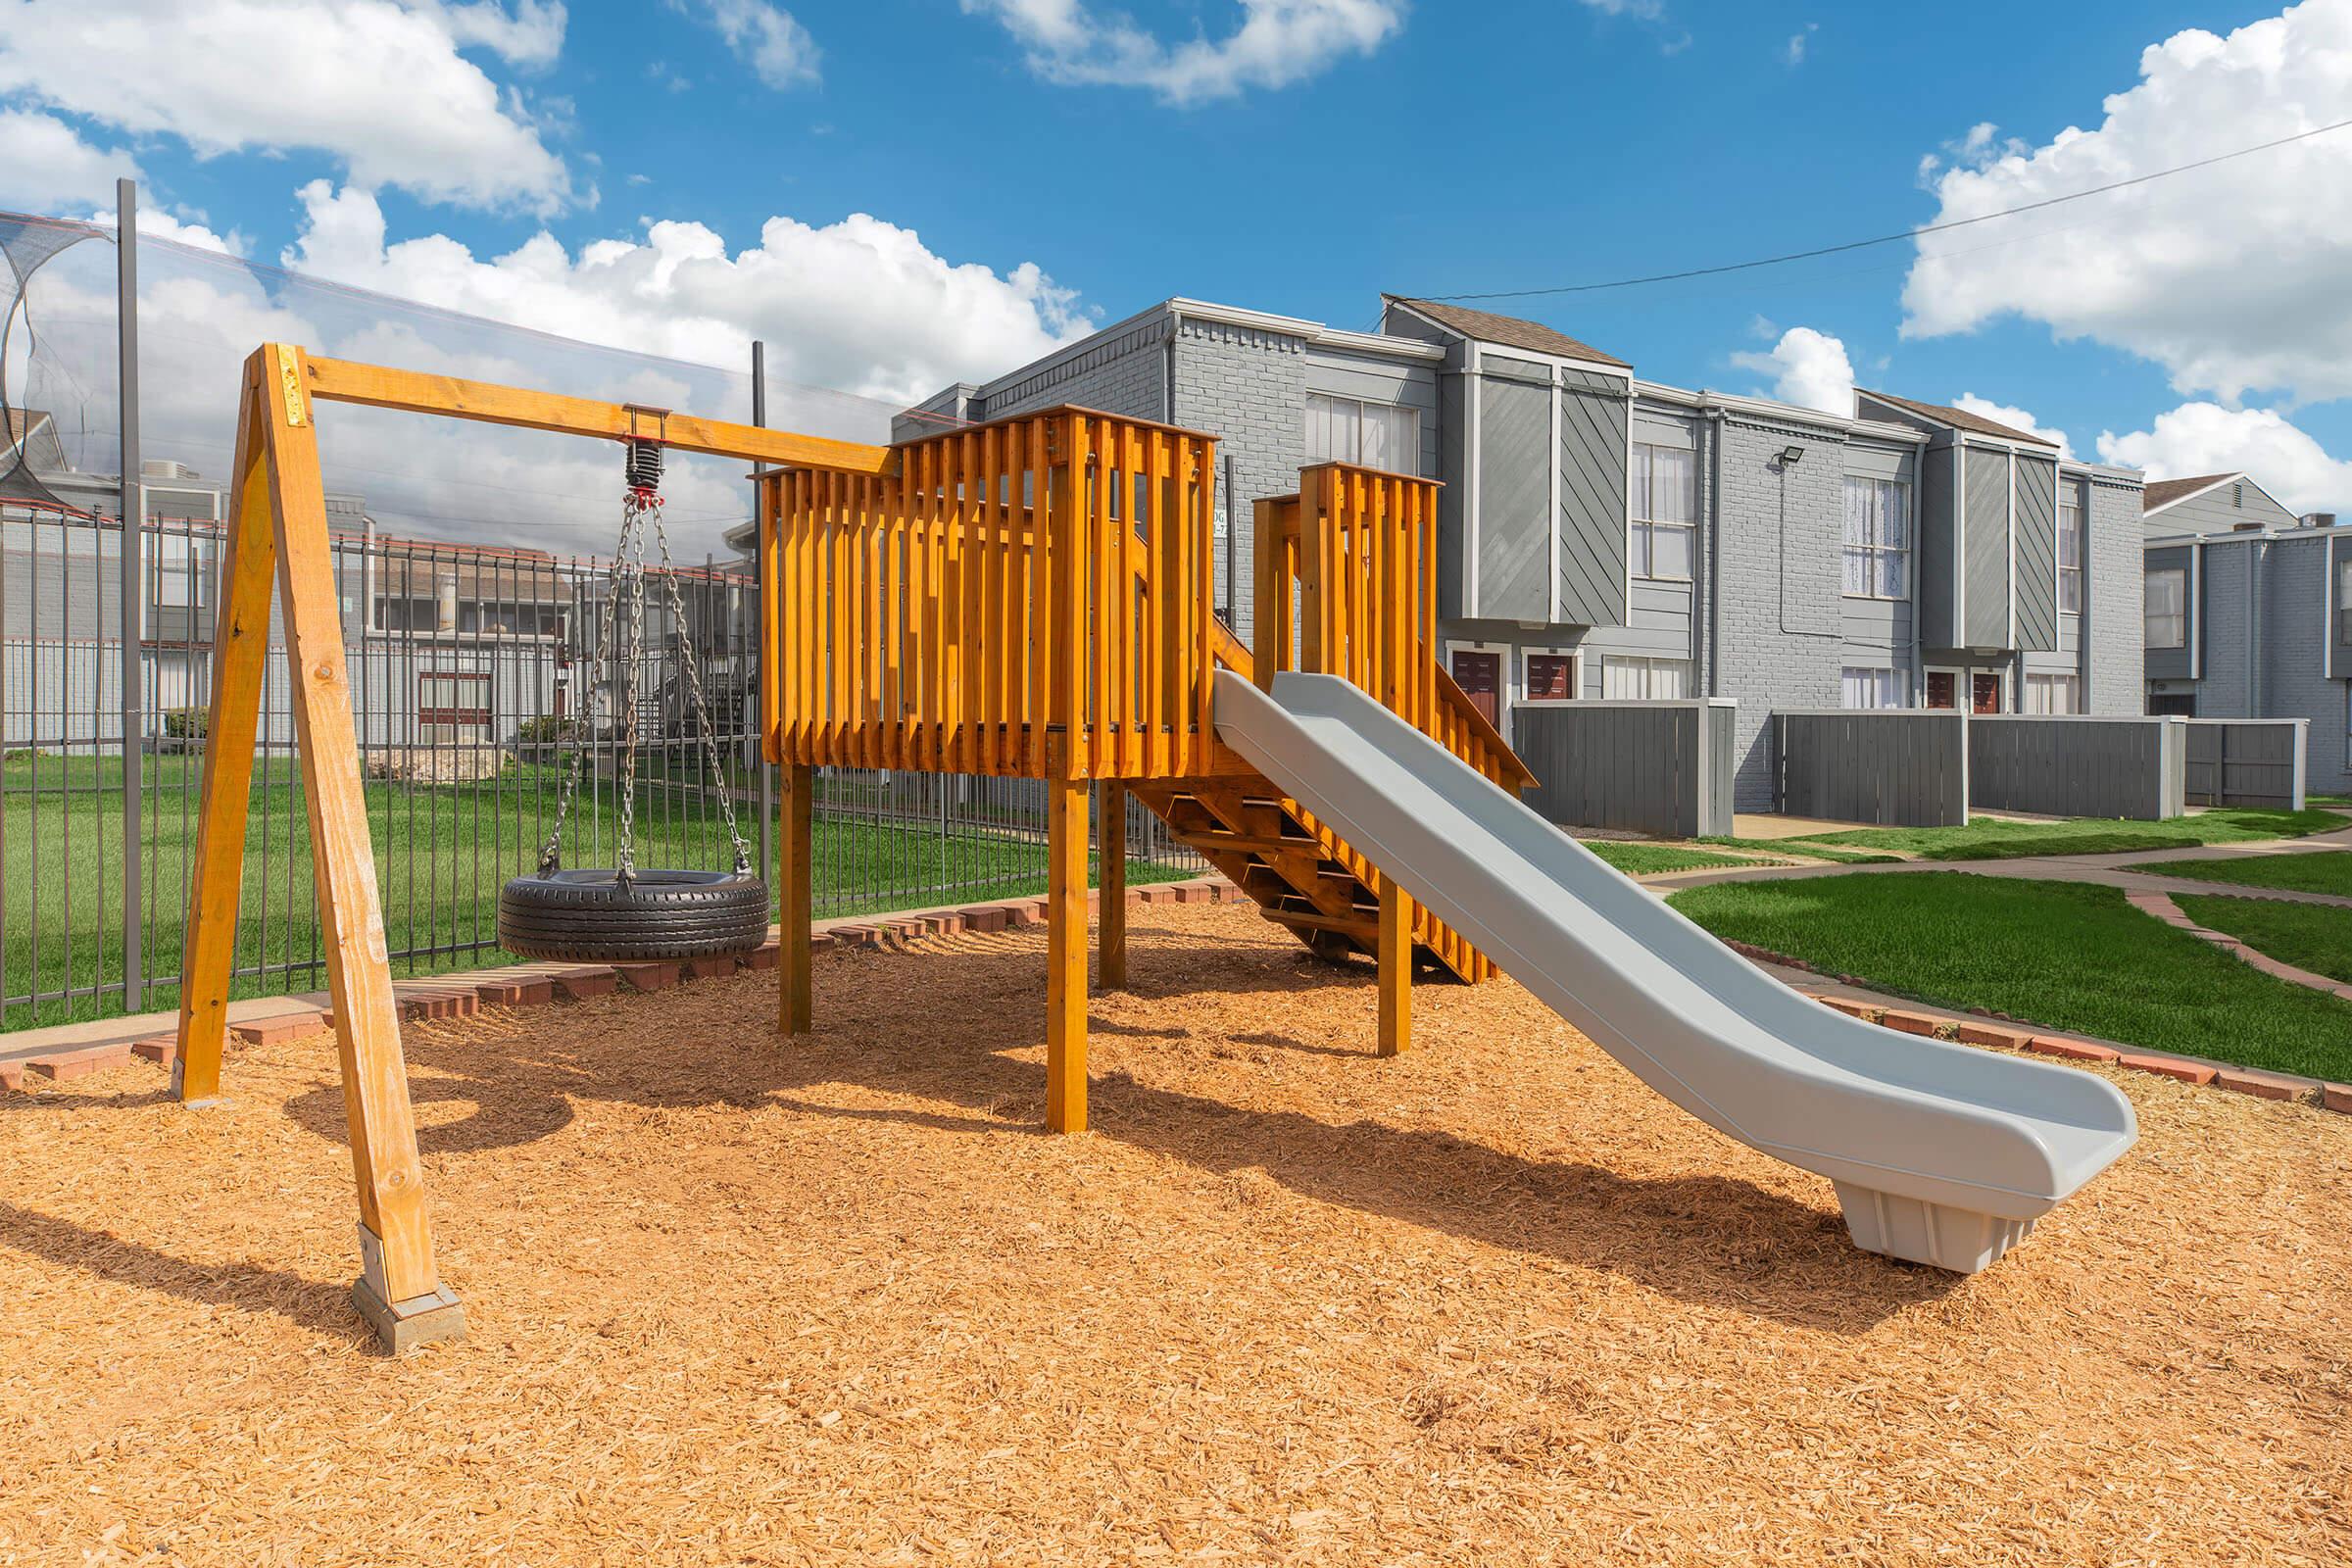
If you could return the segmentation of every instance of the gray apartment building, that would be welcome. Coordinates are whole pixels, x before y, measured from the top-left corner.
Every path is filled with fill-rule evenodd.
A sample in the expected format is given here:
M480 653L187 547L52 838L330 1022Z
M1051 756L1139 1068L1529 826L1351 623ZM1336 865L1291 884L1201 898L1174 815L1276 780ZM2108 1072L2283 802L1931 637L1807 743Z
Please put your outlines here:
M1178 297L985 383L951 386L901 416L899 435L1067 403L1203 429L1220 437L1217 570L1220 610L1250 639L1250 499L1294 491L1301 465L1339 459L1440 478L1441 632L1451 672L1509 736L1517 709L1545 703L1718 697L1737 702L1735 800L1740 809L1772 808L1771 713L1778 710L1966 705L1983 711L2138 713L2142 706L2139 474L2064 459L2048 442L1959 411L1880 393L1859 393L1851 416L1642 380L1631 363L1542 324L1444 303L1385 296L1376 332Z
M2333 514L2295 514L2244 471L2151 482L2144 514L2145 675L2147 711L2196 717L2302 718L2308 720L2304 782L2313 793L2352 792L2352 528L2338 526Z

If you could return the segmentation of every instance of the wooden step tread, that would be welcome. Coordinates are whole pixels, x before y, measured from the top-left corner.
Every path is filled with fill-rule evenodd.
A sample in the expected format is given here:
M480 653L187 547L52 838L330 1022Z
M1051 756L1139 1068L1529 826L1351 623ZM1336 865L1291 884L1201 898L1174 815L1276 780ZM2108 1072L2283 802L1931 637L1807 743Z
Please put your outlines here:
M1175 834L1187 844L1203 850L1214 849L1240 851L1257 854L1308 854L1320 858L1323 855L1322 845L1314 839L1244 834L1221 830L1176 828Z

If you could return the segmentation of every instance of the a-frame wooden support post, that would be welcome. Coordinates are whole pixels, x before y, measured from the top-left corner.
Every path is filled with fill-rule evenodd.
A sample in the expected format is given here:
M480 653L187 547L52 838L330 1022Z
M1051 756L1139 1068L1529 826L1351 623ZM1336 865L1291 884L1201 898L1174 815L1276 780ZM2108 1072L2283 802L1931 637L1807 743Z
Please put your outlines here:
M243 858L244 827L268 640L271 565L275 564L313 856L321 943L328 970L358 1199L361 1270L354 1300L389 1350L463 1334L463 1308L437 1277L366 809L313 415L301 349L267 343L247 362L241 397L237 467L224 555L199 843L188 915L176 1082L182 1102L201 1103L217 1097Z
M1378 1054L1383 1056L1396 1056L1411 1049L1411 989L1413 953L1412 901L1392 875L1382 874L1377 939L1378 992Z
M1088 936L1087 886L1090 786L1086 780L1051 775L1046 781L1049 860L1048 918L1047 1125L1051 1132L1081 1132L1087 1127ZM1059 749L1058 736L1050 739L1051 753ZM1059 770L1050 763L1049 774Z

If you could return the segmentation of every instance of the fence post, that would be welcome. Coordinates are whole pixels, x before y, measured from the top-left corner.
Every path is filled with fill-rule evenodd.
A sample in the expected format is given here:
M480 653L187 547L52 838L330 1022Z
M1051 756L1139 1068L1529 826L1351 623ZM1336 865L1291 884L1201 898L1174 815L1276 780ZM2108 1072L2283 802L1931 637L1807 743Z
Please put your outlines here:
M121 494L119 667L122 734L122 998L125 1011L138 1011L144 999L141 910L143 878L141 784L144 666L140 647L142 599L141 541L144 516L139 413L136 260L136 182L127 178L118 180L118 322Z
M772 550L768 506L767 464L754 466L755 564L750 642L755 650L755 669L760 683L772 678L767 666L774 652L763 635L770 608L765 602L771 580L770 556ZM774 765L768 759L765 732L765 702L755 705L759 776L759 866L767 867L776 864L774 845L775 819ZM763 341L755 340L752 346L752 423L759 427L766 427L766 408Z

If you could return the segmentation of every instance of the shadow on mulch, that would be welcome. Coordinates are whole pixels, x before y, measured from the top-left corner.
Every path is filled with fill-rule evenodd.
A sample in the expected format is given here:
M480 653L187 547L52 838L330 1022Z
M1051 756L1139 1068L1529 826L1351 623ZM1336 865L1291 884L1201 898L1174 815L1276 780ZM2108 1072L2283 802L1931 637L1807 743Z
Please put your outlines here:
M789 1045L766 1033L765 988L676 993L675 1030L583 1027L560 1006L413 1032L408 1054L416 1102L471 1102L472 1114L445 1123L423 1114L418 1140L425 1154L465 1154L527 1145L564 1128L582 1101L667 1107L734 1105L993 1136L1040 1132L1045 1089L1037 1063L1010 1055L1042 1046L1044 960L1037 939L936 947L895 956L856 953L817 965L817 1034ZM1257 1168L1300 1197L1624 1277L1661 1293L1841 1334L1858 1334L1896 1311L1948 1295L1958 1278L1856 1251L1838 1215L1731 1177L1632 1178L1592 1164L1530 1159L1446 1133L1360 1120L1336 1125L1295 1111L1263 1110L1144 1083L1124 1072L1098 1072L1090 1087L1091 1125L1098 1134L1218 1174ZM1369 987L1372 970L1293 960L1296 951L1249 944L1223 951L1182 942L1131 950L1131 996L1173 1002L1206 991L1312 994ZM289 1101L287 1115L320 1138L345 1142L342 1091L331 1082ZM952 1103L966 1112L825 1105L805 1092L838 1083ZM1338 1055L1374 1054L1261 1032L1230 1041ZM1095 1016L1092 1029L1147 1040L1190 1038L1190 1030L1144 1028ZM629 1004L652 1021L664 1007Z

